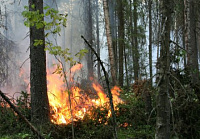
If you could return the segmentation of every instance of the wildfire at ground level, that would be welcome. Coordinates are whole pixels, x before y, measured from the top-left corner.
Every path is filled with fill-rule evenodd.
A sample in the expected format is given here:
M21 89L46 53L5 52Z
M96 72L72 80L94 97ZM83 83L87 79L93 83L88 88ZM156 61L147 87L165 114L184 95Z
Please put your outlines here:
M70 83L68 83L71 87L67 89L65 84L59 74L52 74L49 70L48 72L48 77L47 75L48 85L48 94L50 107L51 115L51 121L56 124L68 124L72 122L72 118L74 122L75 121L83 119L86 115L88 116L92 116L92 114L91 110L94 108L103 107L107 107L105 108L110 109L109 100L106 94L103 90L103 89L99 83L93 80L90 87L86 87L91 89L86 91L77 86L73 85L74 83L70 75L69 78ZM119 87L115 86L111 90L113 96L113 100L114 108L116 108L116 105L123 102L119 97L119 92L121 91ZM83 66L79 64L72 67L71 75L72 75ZM111 115L111 112L109 109L107 116L108 119Z

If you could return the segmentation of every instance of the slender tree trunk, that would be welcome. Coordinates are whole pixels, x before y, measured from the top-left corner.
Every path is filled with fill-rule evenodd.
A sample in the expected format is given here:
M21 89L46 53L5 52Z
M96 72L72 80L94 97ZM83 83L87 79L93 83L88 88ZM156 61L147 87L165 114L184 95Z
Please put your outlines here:
M96 0L96 27L97 41L97 53L99 56L100 58L100 52L99 37L99 7L98 0ZM98 78L99 80L101 76L100 69L100 63L98 60L97 71Z
M116 17L117 17L116 14L116 7L117 3L118 2L114 1L109 0L108 3L109 10L110 20L110 24L112 39L112 43L114 55L115 63L116 75L118 75L119 70L118 61L118 50L117 37L118 39L117 31L118 31L117 29L118 21ZM117 76L115 77L117 78Z
M186 39L185 41L186 37L186 22L184 21L186 21L185 17L186 19L185 10L185 0L184 1L183 0L181 4L183 5L183 8L184 6L182 13L183 11L183 18L182 16L183 20L182 35L183 33L182 38L183 47L186 51ZM184 68L188 67L186 65L186 55L184 55Z
M118 39L119 49L119 78L118 82L121 87L123 87L124 73L123 75L124 71L124 60L123 62L124 56L124 2L121 0L116 1L119 3L117 3L118 7L118 16L119 20L118 31L119 35Z
M129 83L128 68L127 57L128 57L126 53L125 47L124 49L124 62L126 75L126 84L128 85L125 85L129 87L130 84Z
M185 38L184 41L185 39L185 45L186 51L188 49L189 45L189 4L188 0L184 0L184 24L185 30L184 34ZM187 67L187 63L188 61L186 61L186 69ZM188 60L188 54L187 56L187 60Z
M152 20L151 13L152 7L151 9L152 1L153 0L149 0L149 64L150 78L149 82L151 83L149 83L150 89L152 86ZM152 106L151 95L152 94L149 93L145 94L145 98L146 112L148 116L151 112L152 108Z
M133 50L134 58L133 63L134 61L134 79L136 82L139 78L139 59L138 44L138 38L137 34L138 36L138 31L136 30L138 30L137 26L138 14L137 10L138 6L138 1L136 0L134 2L134 12L133 10L134 22L133 20L134 24L134 33L133 31L134 37L134 46Z
M34 27L30 27L30 54L31 70L30 74L31 98L31 114L33 123L40 124L41 124L45 123L49 121L49 106L47 92L46 70L46 54L44 50L45 46L45 39L44 28L36 29L35 25ZM40 14L43 14L43 0L29 0L29 7L31 11L35 11L39 10ZM41 45L35 46L33 45L35 40L42 40L44 43ZM35 4L35 9L32 8L31 5Z
M116 76L115 63L113 48L112 41L112 37L110 27L110 22L109 15L108 4L107 0L103 0L103 2L104 15L105 21L106 33L107 39L108 49L110 63L111 69L112 82L114 86L115 85L117 84Z
M86 10L88 10L88 17L87 15L88 19L88 26L87 24L88 28L87 33L87 37L91 45L93 46L93 34L92 32L93 28L93 24L92 19L93 21L92 16L92 4L91 0L88 1L88 6ZM88 80L89 78L94 76L93 63L93 55L91 50L90 49L88 55L87 59L88 73Z
M188 0L188 6L185 7L189 7L189 12L187 20L189 20L186 22L189 22L188 29L189 32L187 32L188 37L188 41L187 54L187 67L188 67L191 78L191 83L194 88L199 88L199 76L198 59L198 53L197 44L196 27L196 19L197 17L195 12L196 12L195 0ZM199 94L197 94L200 98L199 92L196 92Z
M161 33L161 50L160 57L158 62L160 63L158 69L159 67L159 76L160 74L158 85L157 107L157 113L156 126L156 130L155 139L169 139L170 137L170 111L169 92L169 75L168 75L170 67L170 55L169 51L170 43L170 31L172 7L173 7L172 2L171 0L163 0L159 2L161 2L162 16L162 21L163 29Z
M130 38L131 36L130 41L132 47L131 51L132 61L133 61L132 64L133 62L132 66L134 67L134 60L135 59L134 56L134 46L133 48L134 44L134 40L133 31L134 33L133 28L133 21L132 6L132 0L129 0L129 3L130 7L129 5L130 19L129 27L130 31ZM133 69L131 73L131 77L134 73L134 68ZM133 79L133 78L134 77L130 78Z
M150 85L152 88L152 7L151 9L152 5L152 0L149 0L149 67L150 71L149 69L150 73Z

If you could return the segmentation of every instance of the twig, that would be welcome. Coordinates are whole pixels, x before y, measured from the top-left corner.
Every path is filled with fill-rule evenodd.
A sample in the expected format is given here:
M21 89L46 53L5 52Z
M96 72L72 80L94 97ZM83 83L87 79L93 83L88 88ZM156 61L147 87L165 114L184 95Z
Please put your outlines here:
M22 67L25 63L28 59L29 60L30 57L28 57L22 64L20 67L21 69Z
M170 43L172 43L179 47L181 49L185 51L186 53L187 51L187 50L183 48L177 43L171 40L170 39Z
M117 132L116 125L117 127L116 122L116 117L114 109L112 94L110 88L108 77L108 75L103 64L103 63L98 55L94 49L85 38L81 35L81 37L93 52L96 56L98 61L99 61L101 66L104 73L105 78L108 90L108 94L110 103L111 110L113 123L113 130L115 137L117 134Z
M8 97L4 95L4 94L0 89L0 94L2 98L6 101L13 110L26 122L33 132L37 135L39 139L45 139L37 129L29 122L25 116L21 114L22 113L18 110L19 109L15 107L10 101Z

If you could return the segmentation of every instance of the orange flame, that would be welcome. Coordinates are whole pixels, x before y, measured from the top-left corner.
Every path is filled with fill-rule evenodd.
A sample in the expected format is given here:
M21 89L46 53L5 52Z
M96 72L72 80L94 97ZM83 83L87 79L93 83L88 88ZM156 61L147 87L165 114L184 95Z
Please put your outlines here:
M97 83L96 82L92 83L93 90L94 89L97 93L97 98L91 98L87 95L85 94L83 90L78 87L74 86L69 89L67 89L65 84L59 74L51 74L49 70L47 74L48 86L47 84L48 90L48 94L51 113L51 121L56 124L68 124L72 122L72 118L70 109L69 96L68 96L70 93L71 103L71 108L74 122L78 120L83 119L86 114L90 116L91 116L92 113L90 112L92 108L93 107L98 108L96 107L105 106L109 106L109 100L104 92L102 87ZM119 103L123 103L123 102L119 97L119 93L120 89L116 86L112 89L114 108ZM71 74L74 73L79 70L83 67L82 64L78 64L69 69L71 70ZM109 118L111 116L111 112L109 110L108 115ZM70 76L70 81L72 81L72 79Z

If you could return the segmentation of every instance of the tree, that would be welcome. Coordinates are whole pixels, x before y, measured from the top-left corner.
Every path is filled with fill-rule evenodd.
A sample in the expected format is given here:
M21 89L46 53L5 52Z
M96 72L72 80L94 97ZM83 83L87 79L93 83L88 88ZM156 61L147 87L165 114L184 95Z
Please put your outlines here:
M124 56L124 8L123 10L124 6L124 1L120 0L116 1L119 3L117 3L118 7L118 16L119 20L118 31L119 36L118 37L119 53L119 80L118 82L121 87L123 87L124 73L124 60L123 62Z
M197 22L196 21L197 17L196 10L196 1L192 0L187 0L186 2L185 0L186 21L185 21L187 26L186 27L186 35L187 39L186 40L187 58L187 68L189 71L189 72L191 79L191 84L194 89L195 87L195 91L196 93L200 100L200 98L199 89L200 91L199 84L199 75L198 60L198 56L197 41L197 37L196 26Z
M44 49L45 47L45 41L44 26L43 26L39 28L35 25L30 27L30 59L31 65L30 70L31 68L30 77L30 83L31 89L30 87L31 93L31 114L33 123L40 124L41 124L45 123L49 121L49 106L47 92L46 70L46 54ZM39 11L39 14L43 14L43 0L29 0L29 7L30 11ZM34 44L36 40L40 40L44 43L42 43L36 46ZM44 21L44 18L41 19Z
M150 74L149 72L150 76L150 86L152 86L152 0L149 0L148 5L149 3L149 10L148 8L149 12L149 68Z
M136 82L139 78L139 59L138 44L138 35L137 37L138 33L138 29L137 27L138 21L137 23L138 18L138 14L137 10L138 6L138 0L136 0L132 3L134 4L134 9L133 14L134 18L133 23L134 21L134 29L133 33L134 35L134 39L133 54L133 61L134 75L134 79Z
M100 39L99 35L100 37L99 32L99 5L98 0L96 0L96 36L97 34L96 39L97 46L96 50L97 48L97 53L99 56L100 58L100 42L99 39ZM100 63L98 60L97 71L98 78L99 80L101 76L100 67Z
M116 76L115 63L114 54L112 42L112 37L110 27L110 19L109 15L108 4L107 0L103 0L104 17L105 19L106 34L107 38L108 50L110 63L111 69L112 82L114 86L115 85L117 84Z
M169 93L169 75L168 75L170 71L169 72L170 66L170 55L169 51L170 43L170 35L171 17L172 9L173 5L172 0L168 1L169 0L161 0L160 3L162 11L161 10L162 16L162 29L163 29L161 33L161 44L160 57L157 63L159 71L158 93L157 100L157 111L156 124L156 128L155 139L169 139L170 137L170 110Z
M86 15L85 15L87 20L86 21L87 25L86 23L86 32L87 40L88 38L90 44L93 46L93 17L92 13L93 9L93 4L91 0L87 1L85 1L85 5ZM89 50L89 52L87 56L87 60L88 76L88 80L89 78L94 76L93 73L94 75L93 62L93 55L91 50Z

